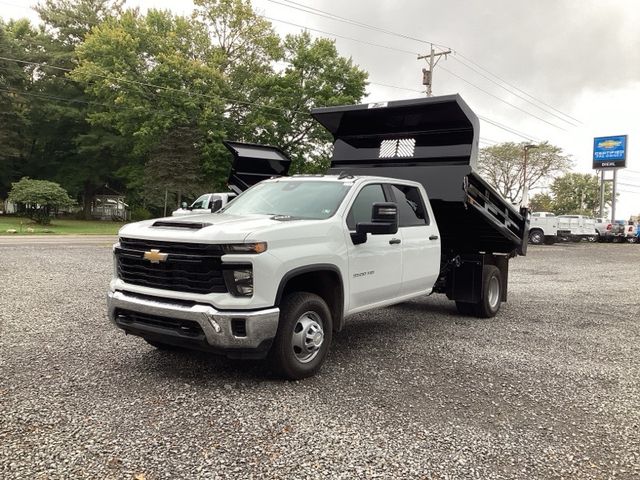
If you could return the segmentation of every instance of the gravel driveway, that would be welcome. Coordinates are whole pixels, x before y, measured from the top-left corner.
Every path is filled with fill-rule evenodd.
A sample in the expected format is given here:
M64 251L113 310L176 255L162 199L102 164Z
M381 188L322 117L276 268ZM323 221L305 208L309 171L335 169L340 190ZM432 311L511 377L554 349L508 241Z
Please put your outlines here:
M274 379L260 362L243 362L188 352L163 353L113 328L106 319L105 294L112 269L110 248L107 242L95 245L0 245L0 478L13 479L340 478L404 478L451 479L468 478L594 478L640 478L640 289L639 285L640 245L578 244L531 247L528 256L511 261L509 301L496 319L483 320L461 317L442 295L353 316L335 340L326 365L317 377L295 383Z

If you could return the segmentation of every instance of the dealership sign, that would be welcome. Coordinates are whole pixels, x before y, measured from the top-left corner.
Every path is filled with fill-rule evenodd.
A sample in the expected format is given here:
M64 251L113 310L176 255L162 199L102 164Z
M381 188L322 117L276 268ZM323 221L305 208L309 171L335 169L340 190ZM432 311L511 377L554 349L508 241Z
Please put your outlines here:
M622 136L618 136L600 137L594 138L593 159L593 169L611 168L626 167L627 135Z

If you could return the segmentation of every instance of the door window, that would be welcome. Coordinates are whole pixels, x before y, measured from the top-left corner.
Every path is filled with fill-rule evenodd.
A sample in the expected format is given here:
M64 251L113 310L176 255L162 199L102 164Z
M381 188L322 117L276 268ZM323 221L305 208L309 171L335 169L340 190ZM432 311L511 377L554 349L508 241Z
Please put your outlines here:
M370 222L372 218L372 207L373 203L382 202L386 201L382 186L379 184L372 184L364 187L358 194L347 216L347 225L350 230L355 230L358 222Z
M392 185L391 189L395 198L398 208L398 221L399 227L417 226L429 224L429 218L420 193L419 189L416 187L401 185Z

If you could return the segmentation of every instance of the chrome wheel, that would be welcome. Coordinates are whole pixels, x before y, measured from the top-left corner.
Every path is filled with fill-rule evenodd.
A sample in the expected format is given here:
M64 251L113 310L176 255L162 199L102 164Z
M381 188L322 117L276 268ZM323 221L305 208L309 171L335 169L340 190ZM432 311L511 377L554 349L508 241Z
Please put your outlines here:
M499 280L496 276L492 276L489 281L487 295L488 299L488 303L491 309L495 309L499 303L500 295L500 284Z
M297 360L302 363L307 363L313 360L318 354L324 341L324 333L322 320L316 312L308 311L301 315L295 323L291 339L291 347Z

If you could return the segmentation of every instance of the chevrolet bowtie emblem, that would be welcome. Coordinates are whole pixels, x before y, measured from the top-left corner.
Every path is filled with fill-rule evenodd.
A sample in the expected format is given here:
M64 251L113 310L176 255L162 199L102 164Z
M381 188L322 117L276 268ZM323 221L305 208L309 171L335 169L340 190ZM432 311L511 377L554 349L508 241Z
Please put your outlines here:
M168 254L164 253L162 253L157 249L151 249L150 251L144 252L143 258L146 260L150 261L152 263L158 263L166 261Z

